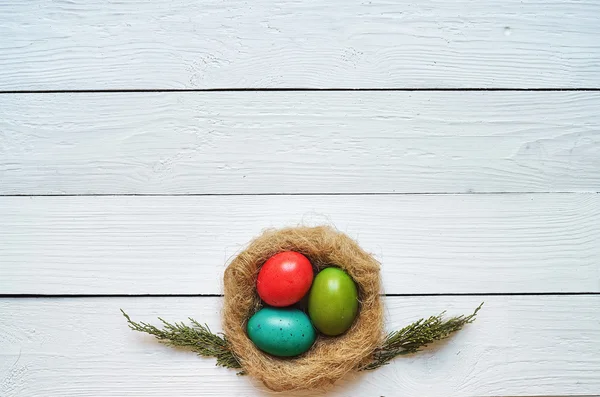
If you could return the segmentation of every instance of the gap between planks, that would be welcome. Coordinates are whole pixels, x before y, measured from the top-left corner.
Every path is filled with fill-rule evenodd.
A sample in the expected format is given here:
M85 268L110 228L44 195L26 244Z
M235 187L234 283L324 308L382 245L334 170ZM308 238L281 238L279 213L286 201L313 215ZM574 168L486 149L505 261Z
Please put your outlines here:
M158 193L117 193L113 194L109 193L55 194L0 194L0 197L121 197L183 197L187 196L204 197L232 197L273 196L394 196L411 195L434 196L482 195L542 195L546 194L550 195L557 194L600 194L600 192L594 191L545 191L541 192L529 191L507 192L495 192L492 191L488 192L351 192L353 193L340 192L318 193L314 192L292 193L166 193L162 194Z
M353 92L357 91L372 92L412 92L416 91L431 92L471 92L475 91L498 92L565 92L569 91L578 92L589 92L600 91L600 87L576 87L572 88L564 87L539 87L529 88L507 87L484 87L442 88L402 87L380 88L318 88L312 87L250 88L239 88L231 87L229 88L170 88L158 89L154 88L144 89L83 89L79 90L73 89L57 90L0 90L0 94L55 94L78 93L158 93L181 92L292 92L296 91L309 92Z
M23 299L50 298L59 299L82 298L177 298L214 298L223 297L223 294L0 294L0 299ZM496 293L474 292L472 293L440 293L402 294L398 293L382 294L378 294L382 297L462 297L477 296L484 297L488 296L492 297L497 296L573 296L600 295L600 292L525 292L503 293Z

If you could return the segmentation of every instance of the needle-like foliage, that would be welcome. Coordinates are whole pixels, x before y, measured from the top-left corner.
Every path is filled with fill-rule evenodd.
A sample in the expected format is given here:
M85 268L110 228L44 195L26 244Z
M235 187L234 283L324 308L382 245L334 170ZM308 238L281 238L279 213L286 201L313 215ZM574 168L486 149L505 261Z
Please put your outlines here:
M241 364L230 348L226 338L217 334L212 333L207 325L202 325L190 317L191 326L176 322L172 324L160 318L159 319L163 324L163 330L152 325L142 322L138 323L133 321L121 308L121 311L127 320L129 327L133 330L149 334L154 336L161 342L168 345L187 348L195 352L204 357L214 357L217 361L216 365L228 368L241 368Z
M400 330L389 333L381 346L374 351L371 361L358 369L360 370L373 370L389 363L390 361L398 356L414 353L418 351L422 348L436 341L444 339L448 337L455 332L463 328L463 326L474 321L477 313L482 308L483 302L475 310L471 315L454 317L447 319L443 319L444 312L436 316L432 316L426 319L421 319L414 323L407 326Z
M373 353L371 361L358 368L360 370L372 370L387 364L393 359L399 356L414 353L433 342L447 338L467 324L472 323L483 304L482 302L468 317L463 315L447 319L443 318L444 312L438 315L416 321L400 330L389 333L381 346L376 349ZM242 368L240 362L231 349L225 336L212 333L207 325L202 325L190 317L191 326L176 322L172 324L158 317L163 324L163 330L143 322L135 322L121 309L131 329L155 336L159 341L168 345L187 348L204 357L213 357L217 359L217 365L229 368ZM241 370L240 375L246 374Z

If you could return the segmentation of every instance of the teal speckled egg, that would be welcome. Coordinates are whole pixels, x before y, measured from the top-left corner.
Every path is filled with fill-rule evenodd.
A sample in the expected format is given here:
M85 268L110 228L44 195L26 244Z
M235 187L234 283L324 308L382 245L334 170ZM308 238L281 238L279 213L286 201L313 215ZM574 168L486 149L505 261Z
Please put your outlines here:
M285 357L296 356L305 352L310 349L316 338L316 333L307 315L298 309L265 307L254 314L248 322L247 327L248 336L258 349L275 356Z

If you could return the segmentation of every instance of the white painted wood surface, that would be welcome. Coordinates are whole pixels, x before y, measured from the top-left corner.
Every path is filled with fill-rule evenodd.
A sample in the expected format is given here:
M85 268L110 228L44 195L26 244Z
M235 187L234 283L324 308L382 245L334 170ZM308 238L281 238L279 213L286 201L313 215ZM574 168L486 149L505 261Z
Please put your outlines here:
M446 343L373 372L344 380L330 394L340 396L493 396L592 395L600 393L600 161L600 91L600 61L600 1L544 0L392 2L343 0L171 1L5 0L0 3L0 397L265 395L262 386L190 353L170 349L128 329L117 308L123 307L138 320L155 321L157 315L176 321L192 316L219 330L220 297L115 297L95 295L220 294L222 273L229 258L265 227L330 223L354 237L383 263L384 293L439 296L386 297L388 329L396 329L420 317L448 310L450 314L468 313L482 301L487 301L477 321ZM413 91L323 91L149 92L156 89L279 88L417 88ZM463 88L589 88L583 91L424 91L420 89ZM72 90L115 90L74 94ZM24 298L23 294L54 296L49 298ZM56 297L71 294L93 297Z
M600 292L600 194L508 194L501 195L230 196L114 197L0 197L0 260L4 273L0 280L0 293L25 294L217 294L222 292L222 275L227 261L264 228L311 224L331 224L357 239L363 248L375 254L382 264L384 292L397 294L452 293Z
M411 192L513 192L600 191L600 92L240 92L212 93L136 93L0 95L0 194L199 194Z
M183 322L189 315L205 322L215 331L220 329L220 298L93 298L89 299L46 299L0 300L0 394L4 397L97 396L258 396L268 394L259 384L245 377L237 377L234 371L216 367L213 360L198 358L195 354L162 346L151 337L130 331L118 310L123 307L134 319L157 323L156 315ZM598 344L600 336L600 296L507 296L501 297L485 297L485 304L476 321L449 340L417 355L400 358L385 368L344 379L327 396L425 396L434 397L576 395L591 395L600 391L600 350ZM454 315L468 313L481 302L482 297L395 297L385 299L388 329L397 329L421 317L445 310Z
M96 0L44 1L3 0L0 4L0 90L167 88L271 87L598 87L600 78L600 30L598 22L600 3L594 0L506 0L501 3L485 1L367 1L363 0L303 1L236 0L232 1L100 1Z

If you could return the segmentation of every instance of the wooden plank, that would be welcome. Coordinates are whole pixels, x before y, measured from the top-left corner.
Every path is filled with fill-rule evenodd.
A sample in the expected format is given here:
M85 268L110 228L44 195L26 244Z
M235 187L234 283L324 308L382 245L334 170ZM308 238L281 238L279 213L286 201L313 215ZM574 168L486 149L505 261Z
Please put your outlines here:
M235 371L215 367L214 360L198 358L195 354L160 345L151 337L130 331L118 310L124 308L135 319L158 324L157 315L172 321L184 321L190 316L207 323L214 332L220 330L220 298L92 298L88 299L0 299L0 311L4 319L0 323L0 391L4 397L71 396L163 396L175 393L179 396L259 396L266 392L257 382L235 375ZM433 397L575 395L595 394L600 388L600 329L598 319L600 296L504 296L500 297L386 297L387 329L397 329L421 317L436 314L447 309L449 314L467 314L484 299L486 303L477 320L448 341L415 355L397 359L388 366L373 372L350 376L339 383L328 396L429 396Z
M198 1L104 1L76 0L64 2L5 0L0 5L0 89L7 90L258 87L598 87L600 79L600 27L597 20L600 9L599 1L553 0L507 0L502 3L436 0L427 2L369 2L361 0L311 1L282 1L275 5L268 0L220 2L216 0Z
M600 92L300 92L238 92L234 93L169 93L0 95L0 194L137 194L274 193L513 192L600 191Z
M600 292L600 194L503 194L496 195L227 196L107 197L0 197L0 293L25 294L217 294L222 292L222 274L228 261L264 228L306 224L331 224L355 238L383 264L384 292L396 294L449 293L591 292Z

